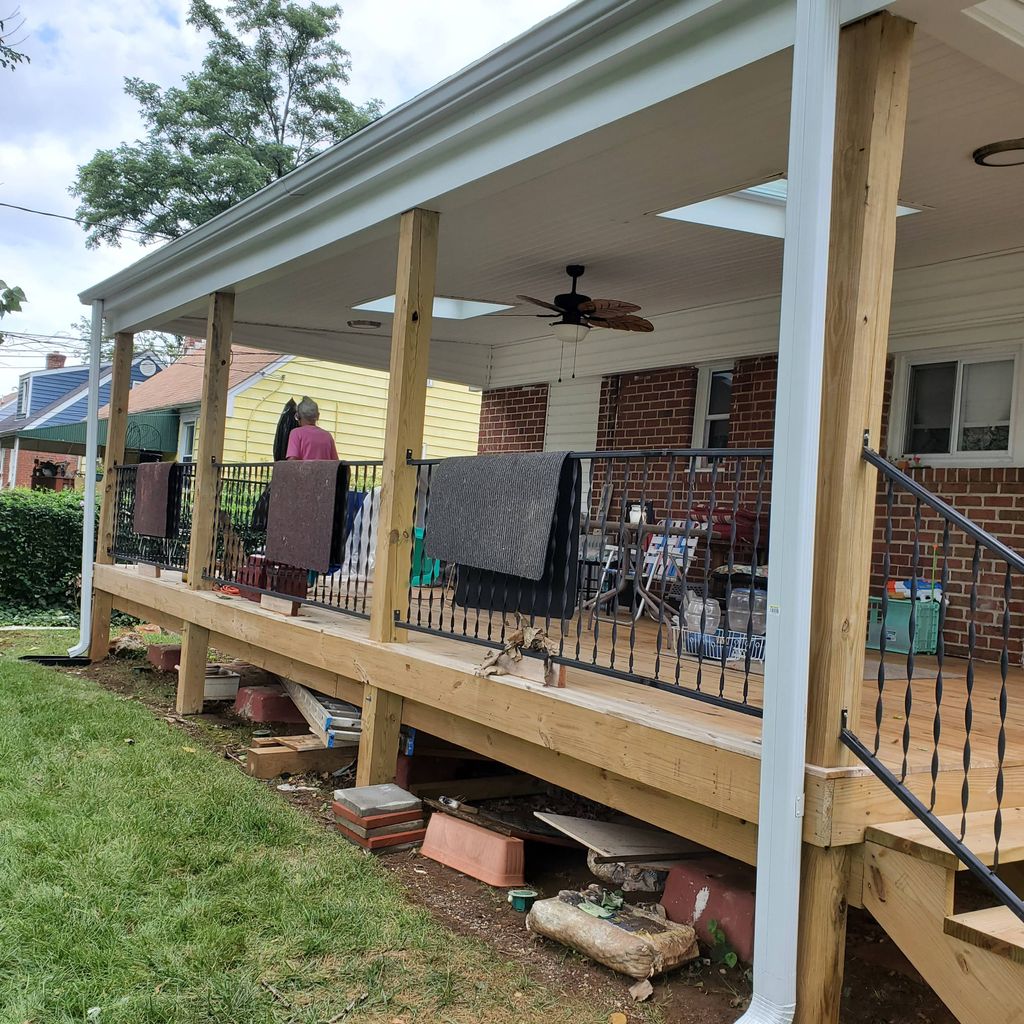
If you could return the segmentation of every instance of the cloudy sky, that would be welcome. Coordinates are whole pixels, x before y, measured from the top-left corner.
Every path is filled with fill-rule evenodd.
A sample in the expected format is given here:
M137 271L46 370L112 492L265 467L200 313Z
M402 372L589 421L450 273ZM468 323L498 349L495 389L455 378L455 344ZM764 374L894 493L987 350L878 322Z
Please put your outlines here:
M0 202L67 215L74 214L75 202L66 192L78 168L99 149L138 139L141 129L134 103L122 94L123 77L135 75L168 87L200 64L205 48L203 38L184 22L189 0L106 0L102 3L84 3L80 0L20 0L24 42L19 48L31 56L31 63L0 74ZM347 95L357 103L377 96L391 109L568 4L561 0L367 0L345 0L340 40L352 54L353 70ZM77 301L77 292L132 263L143 250L127 241L118 249L87 250L81 228L72 223L0 207L0 279L22 286L30 300L21 314L11 314L1 321L5 331L47 335L70 334L69 326L87 311ZM20 373L41 366L43 353L61 341L28 342L15 337L0 346L0 393L12 390Z

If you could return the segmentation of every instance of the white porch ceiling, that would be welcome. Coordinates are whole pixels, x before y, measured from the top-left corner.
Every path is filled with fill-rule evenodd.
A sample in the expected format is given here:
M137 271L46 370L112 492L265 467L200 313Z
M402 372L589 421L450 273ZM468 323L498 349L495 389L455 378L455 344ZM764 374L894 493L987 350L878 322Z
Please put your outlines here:
M775 239L658 218L654 214L786 173L790 59L783 51L444 194L426 204L442 212L437 291L448 296L512 304L518 292L549 299L565 285L564 264L578 261L588 268L580 287L590 295L634 301L661 327L681 311L777 294L780 285L782 242ZM916 39L901 199L926 210L898 221L897 268L909 268L1024 247L1024 168L983 168L973 164L970 153L985 142L1024 135L1024 84L929 35L922 25ZM383 326L371 335L349 332L345 322L372 316L352 307L393 291L397 223L391 219L336 247L328 247L272 275L261 274L236 283L236 336L253 345L386 367L391 317L373 314ZM546 319L495 315L461 321L435 319L433 375L480 384L487 380L490 348L550 337ZM200 300L146 324L201 335L205 310ZM521 305L509 313L531 312Z

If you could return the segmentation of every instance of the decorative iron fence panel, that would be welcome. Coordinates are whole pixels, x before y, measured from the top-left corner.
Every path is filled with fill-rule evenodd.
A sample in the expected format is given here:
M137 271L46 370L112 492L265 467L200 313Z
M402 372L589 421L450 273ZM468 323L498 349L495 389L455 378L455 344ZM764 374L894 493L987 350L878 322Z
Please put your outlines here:
M137 465L116 466L115 506L112 548L107 552L118 563L150 563L169 570L187 571L196 470L195 463L184 463L174 475L170 499L173 510L171 535L164 539L136 534L134 523Z
M347 462L349 478L341 562L326 573L316 573L300 567L286 565L266 559L267 528L274 463L222 463L217 466L218 513L215 529L212 563L204 574L222 587L236 587L241 594L256 600L264 593L367 618L370 609L382 462L378 461Z
M1005 905L1024 921L1024 903L999 876L1003 817L1007 804L1007 771L1024 763L1010 701L1017 688L1010 678L1011 655L1019 669L1024 611L1020 585L1024 567L1021 556L870 449L864 449L864 459L879 470L883 495L880 527L876 532L874 583L879 592L869 613L869 645L878 650L873 720L859 723L848 713L842 729L843 741L972 873ZM960 776L960 827L949 828L935 812L941 774L951 772ZM989 819L994 855L991 868L966 843L968 824L979 819ZM992 791L994 807L979 809L978 790ZM969 570L969 583L953 587L950 572ZM997 662L985 664L980 639L985 632L984 655L997 647ZM913 526L908 530L893 525L908 513ZM956 623L948 613L952 601L957 603ZM963 658L950 658L951 646Z
M761 716L771 450L765 449L694 449L571 453L568 513L556 513L549 542L549 569L537 584L432 559L429 550L431 492L439 460L408 460L417 472L416 509L407 606L395 619L406 628L501 648L520 623L541 626L556 646L555 662L675 692L755 716Z

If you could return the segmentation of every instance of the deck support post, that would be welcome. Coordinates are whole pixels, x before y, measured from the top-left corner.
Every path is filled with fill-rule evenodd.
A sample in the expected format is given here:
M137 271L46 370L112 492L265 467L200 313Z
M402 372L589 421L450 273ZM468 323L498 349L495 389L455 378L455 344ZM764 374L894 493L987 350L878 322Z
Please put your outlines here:
M132 364L134 352L134 336L130 333L115 333L108 420L103 469L103 487L98 532L98 546L93 560L99 564L112 564L114 524L116 508L117 469L124 461ZM93 662L105 659L109 649L109 635L112 601L110 594L94 593L91 614L89 656Z
M370 628L371 639L385 643L405 640L406 633L395 622L395 612L405 608L414 536L416 470L406 464L407 451L419 458L422 449L429 353L435 285L439 216L436 212L414 208L402 214L399 233L395 309L393 323L382 481L375 558L375 579ZM357 773L357 784L366 785L393 780L396 766L402 710L402 697L368 683L364 687L363 727Z
M840 35L832 203L815 539L808 706L807 762L828 768L849 764L850 753L839 741L843 711L855 728L861 701L873 527L876 501L876 471L860 457L866 438L873 448L879 446L893 274L898 192L902 163L914 24L884 12L844 28ZM805 847L802 873L797 1024L838 1022L845 950L848 859L840 850Z
M209 304L200 413L197 423L198 437L194 499L187 574L189 588L195 590L210 589L211 583L203 575L213 564L215 534L219 500L217 470L223 452L234 314L234 294L225 292L215 292L209 296ZM202 712L209 633L206 629L187 623L184 627L176 703L178 714L193 714Z

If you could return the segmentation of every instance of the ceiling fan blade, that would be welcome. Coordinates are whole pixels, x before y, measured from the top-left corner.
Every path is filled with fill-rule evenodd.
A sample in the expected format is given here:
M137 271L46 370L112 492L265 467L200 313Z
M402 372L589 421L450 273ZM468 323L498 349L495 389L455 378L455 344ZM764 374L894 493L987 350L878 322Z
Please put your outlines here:
M641 317L630 315L625 316L593 319L588 319L589 326L618 330L645 333L653 332L654 326L651 322Z
M515 297L519 302L528 303L560 313L565 312L561 308L551 303L526 295L516 295Z
M640 311L641 306L620 300L602 299L592 299L580 304L578 308L581 313L590 316L598 316L604 319L611 317L622 316Z

